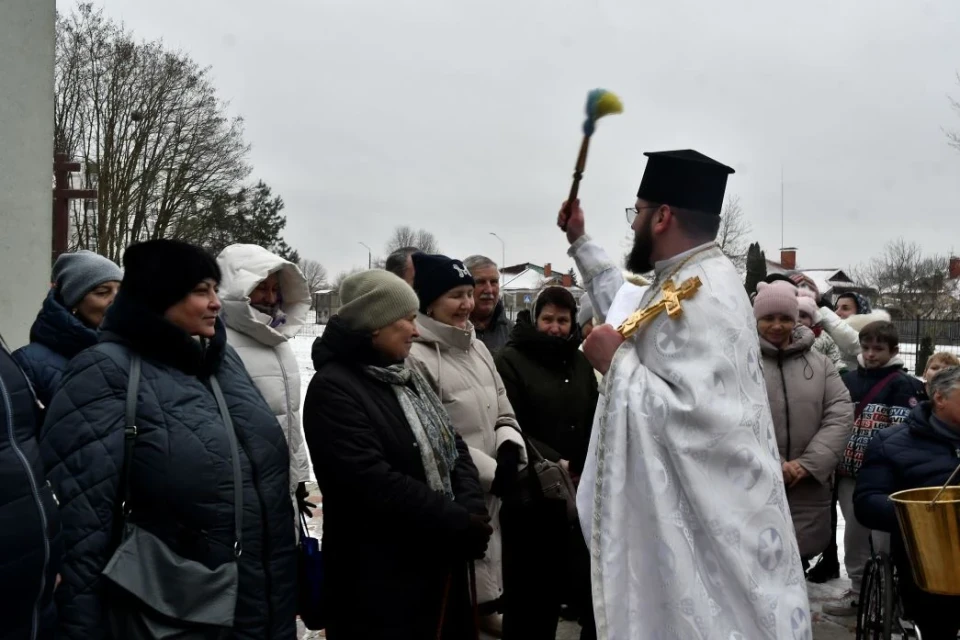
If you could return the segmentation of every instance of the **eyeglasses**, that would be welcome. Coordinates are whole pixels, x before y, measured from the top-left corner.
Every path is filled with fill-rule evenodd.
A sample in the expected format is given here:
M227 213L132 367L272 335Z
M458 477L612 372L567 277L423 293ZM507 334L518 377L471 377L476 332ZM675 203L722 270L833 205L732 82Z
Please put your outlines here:
M639 213L639 211L647 209L658 209L660 205L652 205L638 208L630 207L625 209L626 214L626 218L630 226L634 226L633 225Z

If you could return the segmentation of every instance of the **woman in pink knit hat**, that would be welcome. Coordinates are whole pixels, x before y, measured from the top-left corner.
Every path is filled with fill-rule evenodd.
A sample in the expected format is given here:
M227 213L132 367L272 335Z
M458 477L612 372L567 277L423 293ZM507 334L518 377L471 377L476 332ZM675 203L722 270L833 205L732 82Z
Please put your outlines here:
M813 349L815 339L812 331L799 322L800 304L796 287L788 282L759 283L754 308L763 360L763 369L782 465L783 479L802 559L806 561L823 550L829 540L831 530L829 512L832 502L832 482L834 471L848 440L853 422L853 407L847 389L830 359Z

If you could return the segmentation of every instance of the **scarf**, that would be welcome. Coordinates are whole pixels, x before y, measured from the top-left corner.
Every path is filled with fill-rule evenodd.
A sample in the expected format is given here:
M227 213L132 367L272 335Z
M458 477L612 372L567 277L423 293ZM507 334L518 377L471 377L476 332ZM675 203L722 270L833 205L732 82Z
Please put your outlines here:
M282 309L281 304L283 303L277 302L279 303L273 306L258 305L250 304L254 309L270 317L270 321L267 325L275 329L285 324L287 320L287 316Z
M387 367L365 366L366 373L376 380L389 384L393 389L406 419L416 438L428 485L432 489L454 499L451 481L451 472L457 458L455 435L450 419L440 400L419 373L399 363Z

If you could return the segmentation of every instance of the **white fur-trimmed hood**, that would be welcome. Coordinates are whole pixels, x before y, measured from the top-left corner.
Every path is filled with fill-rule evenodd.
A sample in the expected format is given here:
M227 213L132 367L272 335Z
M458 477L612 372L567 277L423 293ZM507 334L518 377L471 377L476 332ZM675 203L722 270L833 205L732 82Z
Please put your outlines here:
M866 325L879 321L890 321L891 317L888 312L881 310L876 310L867 314L858 314L848 317L845 321L850 327L859 333Z

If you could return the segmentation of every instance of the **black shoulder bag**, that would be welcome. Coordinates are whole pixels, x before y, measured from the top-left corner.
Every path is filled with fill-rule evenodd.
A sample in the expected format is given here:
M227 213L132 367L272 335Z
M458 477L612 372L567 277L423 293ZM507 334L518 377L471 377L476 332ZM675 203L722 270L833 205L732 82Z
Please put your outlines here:
M217 380L211 375L210 383L226 428L231 450L234 481L235 540L233 560L211 569L199 562L182 557L169 548L164 541L131 521L131 482L137 433L136 414L141 362L139 355L132 354L130 376L127 392L125 442L120 494L123 499L119 513L114 516L122 522L119 546L101 574L111 583L104 600L105 616L113 638L127 640L204 640L231 637L238 590L238 559L241 553L242 511L242 485L238 446L233 424Z

